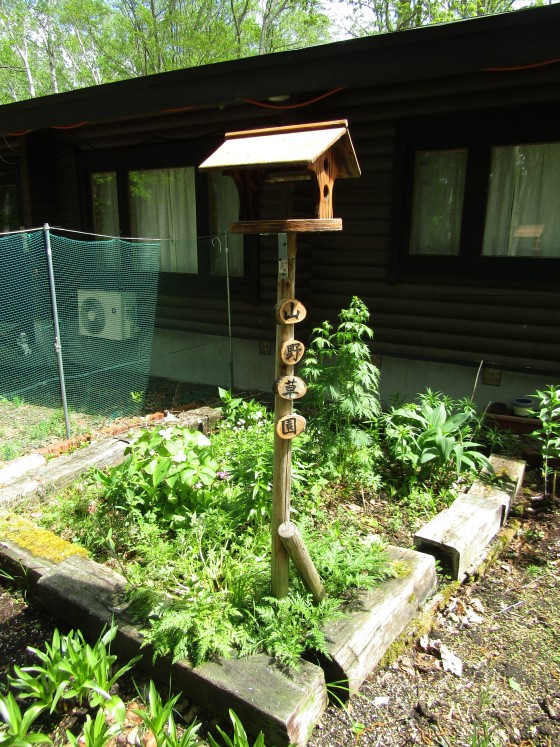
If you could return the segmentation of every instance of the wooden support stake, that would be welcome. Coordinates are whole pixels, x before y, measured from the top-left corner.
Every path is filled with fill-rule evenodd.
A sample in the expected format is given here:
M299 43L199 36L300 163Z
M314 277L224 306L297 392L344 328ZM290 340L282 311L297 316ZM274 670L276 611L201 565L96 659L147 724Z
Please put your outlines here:
M278 534L279 526L290 519L291 484L292 472L292 448L290 439L282 439L275 430L274 441L273 484L271 529L271 585L273 595L277 598L284 598L288 593L289 556ZM297 233L287 233L287 269L285 263L279 262L277 297L278 303L287 298L294 298L297 243ZM278 324L276 338L276 379L293 373L293 367L282 360L281 350L284 343L294 340L294 324ZM282 417L293 414L293 401L275 395L275 425Z
M313 596L315 603L318 603L325 598L326 593L320 577L315 567L304 543L299 531L294 523L288 521L279 526L278 533L306 588Z

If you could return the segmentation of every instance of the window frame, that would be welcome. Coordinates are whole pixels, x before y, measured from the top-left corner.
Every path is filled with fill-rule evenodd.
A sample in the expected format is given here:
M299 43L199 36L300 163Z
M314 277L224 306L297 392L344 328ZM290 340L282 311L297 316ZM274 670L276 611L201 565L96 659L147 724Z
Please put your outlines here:
M131 237L131 217L129 199L128 173L132 171L188 167L195 167L197 231L198 236L207 238L210 234L210 210L208 174L199 171L198 166L217 148L219 141L212 139L193 141L169 141L152 145L132 146L116 149L103 149L81 153L79 161L82 190L83 221L89 232L94 232L91 178L92 173L115 172L117 180L118 209L120 236ZM198 273L189 273L162 271L161 278L179 280L183 287L191 293L223 295L227 276L211 274L211 255L205 248L206 241L202 240L198 247ZM230 276L231 289L247 297L254 303L258 301L258 236L246 235L243 239L243 276Z
M0 174L0 189L13 188L15 197L15 206L17 214L18 222L17 228L8 229L11 231L20 230L24 224L23 211L23 204L21 186L19 176L14 173L6 173L4 174Z
M543 106L511 107L407 119L398 123L396 137L395 184L391 228L391 257L389 265L389 282L400 282L415 278L425 279L460 278L475 280L484 277L490 278L493 283L516 284L539 280L545 286L560 269L560 258L544 258L491 256L482 254L492 148L498 146L560 142L560 133L557 126L560 114L560 103ZM458 255L414 255L409 253L411 234L415 159L417 151L467 148L467 155L464 200L460 236L460 247Z

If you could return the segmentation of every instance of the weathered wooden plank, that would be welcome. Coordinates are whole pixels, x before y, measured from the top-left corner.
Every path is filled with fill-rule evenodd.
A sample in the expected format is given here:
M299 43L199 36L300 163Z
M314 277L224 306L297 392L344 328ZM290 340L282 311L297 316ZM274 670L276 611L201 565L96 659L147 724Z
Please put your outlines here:
M522 484L526 465L524 461L492 454L490 460L495 472L495 483L481 479L475 481L465 496L459 496L458 500L471 500L475 498L499 503L503 508L502 524L506 522L510 512L512 503L517 495Z
M522 482L525 462L492 454L491 460L498 481L493 483L483 477L475 482L467 493L460 495L449 508L441 512L417 532L414 537L414 544L417 550L434 555L441 563L444 569L455 579L462 579L467 572L471 572L485 553L487 547L505 522L512 503Z
M388 648L415 615L422 604L433 591L437 583L434 558L412 550L388 546L387 550L390 560L404 562L409 571L398 578L390 579L372 590L360 594L358 601L348 616L327 627L325 631L329 644L330 660L319 657L328 682L348 683L348 691L356 691L383 656Z
M182 689L188 698L223 719L227 718L229 708L233 708L244 723L249 734L254 736L262 730L268 744L280 747L291 745L304 746L327 705L327 692L323 671L316 665L303 660L298 671L287 671L274 665L268 656L260 655L209 662L194 668L185 661L172 662L169 658L160 657L154 661L150 647L142 648L142 637L138 629L125 620L123 598L126 581L120 574L83 556L73 556L58 564L41 561L28 553L12 547L12 569L32 569L32 588L46 609L72 626L80 629L86 638L93 639L115 619L119 628L113 649L125 659L142 654L139 664L156 679L168 685L171 679L174 689Z
M128 442L124 439L110 439L96 443L72 453L61 456L48 462L44 465L30 471L19 480L4 488L0 493L0 508L6 508L33 495L41 496L56 488L62 487L70 483L90 467L97 467L101 468L115 464L121 459Z
M15 482L31 471L45 466L47 462L46 457L40 454L29 454L15 459L0 469L0 488L4 487Z
M483 554L486 547L502 526L503 508L501 502L482 501L473 496L470 502L463 496L461 501L455 501L451 507L441 512L414 535L414 546L418 551L431 554L440 561L443 569L454 579L461 579L465 573Z

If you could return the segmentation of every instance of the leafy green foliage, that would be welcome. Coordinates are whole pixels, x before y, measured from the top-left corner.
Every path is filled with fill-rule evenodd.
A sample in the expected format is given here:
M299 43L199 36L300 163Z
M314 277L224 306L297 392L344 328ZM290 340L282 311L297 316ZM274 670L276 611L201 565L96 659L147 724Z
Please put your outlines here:
M127 458L106 473L99 470L95 473L96 479L103 485L105 499L109 505L122 510L131 516L143 516L176 528L188 521L190 515L209 506L216 497L216 486L219 482L218 475L219 465L213 457L209 439L201 433L178 426L151 431L147 430L125 450Z
M200 0L140 0L133 2L98 0L64 0L54 3L13 0L0 8L0 75L2 103L144 75L324 42L329 39L329 20L316 0L299 0L287 3L283 0L216 1L211 3Z
M100 705L111 699L110 690L119 678L132 667L137 658L122 667L113 674L112 669L117 657L110 653L109 645L117 633L117 626L111 626L96 642L93 647L86 643L80 631L70 631L66 636L61 636L58 630L54 631L51 644L45 644L44 650L29 648L39 660L40 664L21 668L14 665L15 676L9 676L10 686L19 692L21 698L30 698L43 708L48 708L52 713L57 707L61 699L66 700L74 699L79 705L86 701L93 707Z
M551 472L550 460L560 460L560 387L556 385L551 385L544 390L538 390L533 396L537 398L537 410L535 414L541 420L541 426L531 433L532 437L536 439L540 444L542 460L542 470L544 482L544 493L548 494L548 483Z
M340 615L341 600L328 597L315 606L311 595L293 590L289 595L281 599L265 596L254 609L253 614L256 635L260 637L259 641L266 652L277 658L282 663L297 669L300 658L306 651L313 650L328 655L328 647L323 628L325 624Z
M73 698L78 705L87 701L90 708L97 709L94 717L88 712L80 738L67 729L66 733L70 747L104 747L118 736L124 727L127 709L121 698L110 693L122 675L132 667L137 658L112 673L116 657L110 654L107 647L116 635L117 627L113 626L100 636L93 646L88 646L80 632L72 631L64 637L56 629L51 644L46 643L44 650L30 649L41 660L41 666L21 668L14 666L15 676L9 678L10 687L18 692L20 699L31 698L34 702L23 712L12 691L0 695L0 717L4 723L0 727L0 745L7 747L29 747L40 743L52 744L50 737L40 732L32 731L34 723L44 711L54 711L61 697L65 699ZM172 711L180 695L163 702L154 683L150 680L147 708L133 709L143 726L153 735L156 747L194 747L199 744L196 735L200 725L196 721L179 730Z
M308 383L308 394L318 411L316 415L338 429L356 420L361 421L373 420L380 412L378 393L379 371L371 361L371 354L366 339L373 339L373 330L368 326L369 312L363 302L357 297L353 297L349 307L340 312L338 325L334 328L327 320L315 329L302 366L302 374Z
M9 691L6 695L0 693L0 717L5 724L0 726L0 746L5 747L26 747L36 744L52 744L52 740L46 735L40 732L32 732L31 728L44 709L44 705L38 704L32 705L23 712L13 694Z
M217 729L223 740L225 747L251 747L250 743L244 728L240 720L233 710L229 709L229 714L234 727L233 735L233 739L217 725ZM260 731L252 747L266 747L264 740L264 735ZM210 747L221 747L211 734L208 737Z
M343 25L350 30L353 36L360 36L398 31L435 24L512 11L516 6L509 0L441 0L437 2L425 2L417 3L410 0L402 0L387 3L383 0L345 0L348 14ZM539 5L541 0L527 2L524 6Z
M118 734L122 728L122 724L117 721L111 724L108 724L104 711L100 708L96 714L94 720L88 713L83 728L83 738L78 738L69 730L66 731L69 744L73 747L106 747L110 740Z
M143 725L150 731L154 738L156 747L193 747L199 743L196 737L200 724L193 722L179 736L174 715L174 708L179 698L180 694L164 702L159 694L152 680L149 685L147 708L132 709L134 713L139 717Z
M389 578L397 575L397 568L388 561L384 545L379 538L364 538L362 533L349 521L347 516L317 527L312 527L302 519L302 535L312 557L315 566L330 596L339 597L350 590L370 588Z
M223 466L223 474L230 478L237 488L231 496L232 510L241 521L262 521L270 515L273 471L273 454L274 434L271 415L262 404L252 401L246 401L241 398L232 397L231 393L220 388L219 393L223 404L222 408L223 418L219 428L212 440L215 454Z
M470 439L478 425L474 407L468 402L454 403L439 393L434 393L428 390L418 403L411 403L391 409L381 417L384 434L383 443L390 469L399 464L401 482L409 486L411 481L428 483L432 485L444 485L465 470L475 470L484 467L493 472L492 466L487 457L479 448L480 444Z
M310 407L312 416L307 436L313 460L331 473L334 480L361 482L375 482L375 475L372 464L375 442L373 434L362 426L375 419L380 413L378 390L379 371L371 360L371 354L367 341L373 339L373 330L368 326L369 312L363 302L354 296L349 307L340 311L338 324L335 328L327 321L313 330L313 335L304 359L301 372L308 384L308 395L306 407Z

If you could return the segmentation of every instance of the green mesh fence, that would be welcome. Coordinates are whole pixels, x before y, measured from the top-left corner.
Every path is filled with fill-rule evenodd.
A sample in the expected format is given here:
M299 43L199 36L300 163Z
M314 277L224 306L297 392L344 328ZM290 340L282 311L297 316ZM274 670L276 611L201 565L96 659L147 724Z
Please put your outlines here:
M160 250L158 242L144 243L117 239L90 241L71 238L42 230L0 236L0 266L2 275L0 301L0 395L11 400L18 398L28 403L57 408L62 407L61 378L65 385L68 410L98 415L136 414L141 411L149 377L158 283ZM55 345L55 319L48 265L48 247L50 245L60 342L60 355Z

